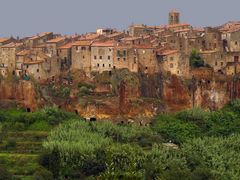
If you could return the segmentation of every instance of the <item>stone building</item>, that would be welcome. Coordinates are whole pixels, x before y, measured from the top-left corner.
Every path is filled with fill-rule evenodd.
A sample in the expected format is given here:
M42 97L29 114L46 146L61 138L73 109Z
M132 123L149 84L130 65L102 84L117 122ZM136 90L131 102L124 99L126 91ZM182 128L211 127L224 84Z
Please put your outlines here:
M113 68L116 69L127 69L131 72L138 72L138 57L136 49L135 50L132 46L121 44L114 46L113 64Z
M56 38L49 40L46 42L46 51L47 55L51 57L56 56L57 56L57 51L58 47L59 47L65 43L66 42L66 38L64 37L56 37Z
M0 38L0 46L8 44L14 41L14 39L12 38Z
M27 39L24 43L27 47L31 48L38 45L43 44L54 37L53 32L45 32L41 33L35 36L33 36Z
M66 70L70 69L70 68L72 64L72 50L73 42L69 42L71 43L68 43L59 47L57 50L57 58L58 58L60 62L60 66L61 70Z
M155 48L150 45L136 45L134 46L133 47L135 52L136 52L138 64L138 71L146 73L155 73L159 71L158 66L157 60L156 57L156 52Z
M49 79L53 79L60 74L60 68L59 61L55 58L50 57L45 54L41 52L36 52L28 50L24 50L18 53L17 52L16 59L17 59L16 64L17 75L22 76L22 75L26 75L33 78L38 81L45 81Z
M71 69L83 70L84 72L89 73L91 72L91 46L92 42L90 41L77 41L72 44L71 54L72 58L72 62Z
M178 51L176 50L166 49L164 50L159 50L157 53L157 59L160 67L159 69L164 72L169 72L178 76L187 77L188 77L189 73L189 57L186 55L182 54Z
M1 46L0 51L0 67L1 73L2 75L6 75L8 72L14 74L15 74L16 64L16 53L17 53L23 49L23 44L21 43L15 43L14 42Z
M113 41L107 41L105 42L94 42L91 46L91 71L97 72L110 71L111 71L113 67L114 47L116 43Z
M180 13L176 11L173 11L169 12L169 25L173 25L181 23L180 22Z

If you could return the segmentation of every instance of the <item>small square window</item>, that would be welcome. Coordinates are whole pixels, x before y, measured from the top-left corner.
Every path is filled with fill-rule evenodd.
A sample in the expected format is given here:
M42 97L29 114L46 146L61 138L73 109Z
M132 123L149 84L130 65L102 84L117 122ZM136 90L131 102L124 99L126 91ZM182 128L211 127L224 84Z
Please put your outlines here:
M94 56L95 61L97 58L97 56Z
M100 56L99 59L102 59L102 56Z
M108 56L108 60L112 59L111 58L111 56Z

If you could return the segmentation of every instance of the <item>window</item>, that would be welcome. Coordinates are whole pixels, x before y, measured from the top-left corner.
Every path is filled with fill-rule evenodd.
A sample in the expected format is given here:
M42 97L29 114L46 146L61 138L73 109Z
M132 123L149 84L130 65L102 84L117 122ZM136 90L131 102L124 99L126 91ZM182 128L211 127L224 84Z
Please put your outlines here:
M174 57L170 57L170 60L173 61L174 59Z
M126 50L123 51L123 56L126 56Z
M37 72L39 72L39 69L37 69Z
M173 68L173 63L171 63L170 66L170 68Z
M123 58L124 61L126 61L126 58Z
M81 47L81 50L86 50L86 47Z
M147 70L148 68L146 65L145 69Z
M118 59L119 62L120 60L120 58L116 58Z
M102 59L102 56L100 56L99 59Z
M103 64L103 67L105 67L105 64Z
M134 64L138 63L137 62L137 58L135 56L134 58Z
M109 48L109 52L113 51L111 50L113 49Z
M219 63L215 62L215 66L219 65L217 64Z
M121 56L121 53L118 49L117 54L118 57Z
M97 56L94 56L95 61L97 58Z
M108 60L112 59L111 58L111 56L108 56Z
M78 46L76 46L76 50L78 50Z
M99 67L99 63L98 62L97 67Z
M85 59L85 56L81 57L84 59Z
M111 67L111 64L109 64L109 67Z
M235 45L238 45L238 43L239 42L235 41Z
M221 62L221 66L223 66L223 62Z
M27 68L29 68L29 65L27 65Z

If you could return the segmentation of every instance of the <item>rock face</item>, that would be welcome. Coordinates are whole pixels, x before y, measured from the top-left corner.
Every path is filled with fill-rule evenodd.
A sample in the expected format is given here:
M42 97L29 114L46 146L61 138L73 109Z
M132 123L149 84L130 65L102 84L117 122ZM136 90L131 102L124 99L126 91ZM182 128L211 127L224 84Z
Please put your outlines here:
M42 104L41 101L40 97L39 97L35 88L34 87L33 83L32 83L28 81L20 81L15 83L4 80L1 80L0 83L0 104L4 102L6 102L6 100L11 101L9 100L15 101L19 106L27 108L29 111L33 111L37 109Z
M53 99L52 104L54 104L69 111L75 112L84 117L95 117L98 119L125 119L125 120L141 118L149 118L160 112L174 112L189 108L196 106L211 110L217 109L222 107L230 101L237 98L240 98L240 78L234 77L224 77L218 74L214 74L208 70L206 71L201 69L192 71L192 79L181 79L175 76L158 74L147 75L145 74L141 74L130 76L119 81L113 93L113 86L110 84L101 84L101 82L94 84L96 87L92 94L81 97L77 96L78 92L77 85L72 85L69 98L57 99L53 97L48 97L48 99ZM17 83L9 82L5 80L0 80L0 107L5 107L7 103L12 104L13 100L20 106L33 111L47 104L46 103L44 94L39 90L44 88L36 88L32 82L28 81L18 81ZM133 76L135 78L133 82L132 81Z

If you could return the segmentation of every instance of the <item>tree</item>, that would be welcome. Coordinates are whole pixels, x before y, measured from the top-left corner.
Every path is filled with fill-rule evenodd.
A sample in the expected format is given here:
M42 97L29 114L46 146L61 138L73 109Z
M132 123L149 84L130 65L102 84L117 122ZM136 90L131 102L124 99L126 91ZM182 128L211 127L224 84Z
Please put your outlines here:
M199 52L195 49L193 49L190 56L190 66L194 68L203 67L204 67L204 61L199 54Z

